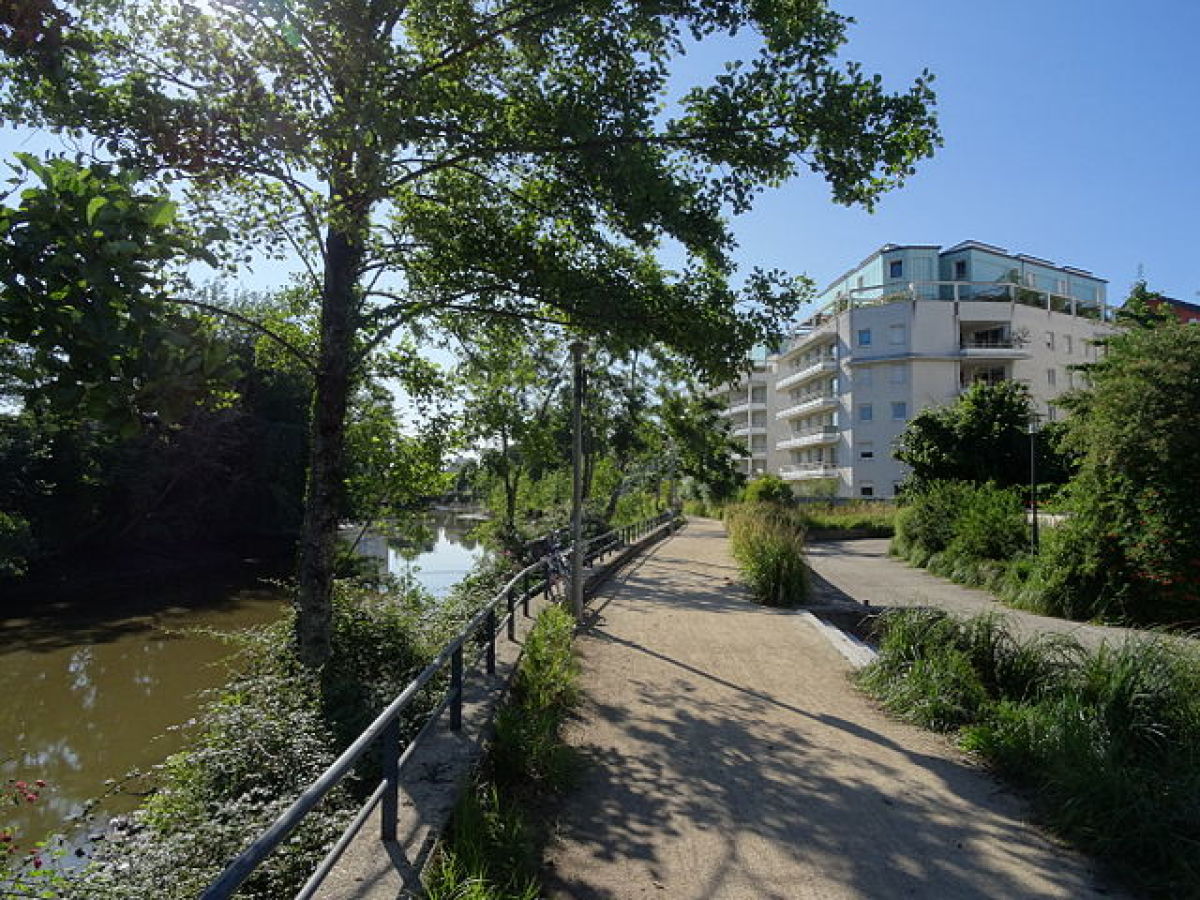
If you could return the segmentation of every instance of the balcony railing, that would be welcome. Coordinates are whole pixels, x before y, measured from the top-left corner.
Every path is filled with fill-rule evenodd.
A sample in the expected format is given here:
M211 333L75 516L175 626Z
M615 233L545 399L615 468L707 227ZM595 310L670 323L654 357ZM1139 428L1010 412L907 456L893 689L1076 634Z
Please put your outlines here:
M730 433L735 437L744 437L758 435L764 435L768 432L765 424L751 424L734 428Z
M1022 285L1004 282L939 281L910 281L853 288L840 294L813 318L825 318L850 308L913 301L998 302L1015 303L1101 321L1112 321L1112 312L1104 301L1088 300Z
M776 444L776 448L780 450L798 449L811 446L818 446L837 442L840 438L841 430L836 426L823 426L817 428L809 429L793 434L790 438L780 441Z
M826 357L814 362L807 364L777 381L776 386L777 391L786 389L824 373L837 372L837 361L832 357Z
M815 411L836 406L839 402L836 394L830 393L815 393L798 398L792 405L776 413L776 419L789 419Z
M785 465L780 467L780 475L786 481L804 480L808 479L837 477L838 469L835 464L819 462L817 463L802 463Z

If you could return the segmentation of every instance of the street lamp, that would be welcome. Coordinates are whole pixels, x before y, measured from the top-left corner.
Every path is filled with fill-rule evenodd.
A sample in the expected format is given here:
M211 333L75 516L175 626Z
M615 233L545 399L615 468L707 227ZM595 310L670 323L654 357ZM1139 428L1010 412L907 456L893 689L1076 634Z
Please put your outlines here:
M584 354L587 348L587 344L579 339L570 344L573 361L573 378L572 455L573 459L572 498L572 518L571 525L573 548L571 564L571 591L572 611L577 622L583 622L583 557L582 522L583 488L582 410L585 388Z
M1029 445L1030 451L1030 497L1031 519L1031 534L1030 539L1031 551L1036 554L1039 548L1039 531L1036 458L1037 452L1037 444L1036 440L1040 422L1040 416L1031 410L1028 422Z

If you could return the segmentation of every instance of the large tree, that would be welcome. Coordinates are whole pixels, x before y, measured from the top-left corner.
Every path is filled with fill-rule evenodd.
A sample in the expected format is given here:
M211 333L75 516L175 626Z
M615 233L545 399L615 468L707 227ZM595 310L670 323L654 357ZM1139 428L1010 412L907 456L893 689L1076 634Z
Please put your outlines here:
M741 295L731 287L733 239L722 213L744 211L758 191L808 168L829 180L835 201L870 205L938 143L927 75L896 95L855 65L836 61L849 21L818 0L766 3L737 0L437 0L38 0L0 5L0 112L17 121L95 135L104 151L181 177L189 199L268 251L299 253L322 300L305 528L299 572L297 634L300 657L317 666L328 654L331 583L348 399L371 347L438 314L541 317L630 346L653 336L718 373L779 325L798 299L794 283L779 274L753 273ZM669 96L671 62L696 39L756 32L761 45L711 80ZM665 240L682 251L680 272L665 272L654 253Z

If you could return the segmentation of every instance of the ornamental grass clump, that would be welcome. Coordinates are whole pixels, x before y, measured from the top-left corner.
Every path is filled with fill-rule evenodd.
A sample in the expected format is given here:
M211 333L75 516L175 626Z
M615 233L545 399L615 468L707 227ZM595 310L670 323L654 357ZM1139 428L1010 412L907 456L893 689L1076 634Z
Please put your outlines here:
M1162 897L1200 896L1200 862L1195 853L1200 835L1200 653L1192 643L1155 636L1135 639L1089 652L1071 638L1050 635L1022 642L995 616L959 622L939 612L907 610L885 616L879 659L862 673L860 684L898 713L927 727L957 732L961 744L1031 791L1041 817L1060 835L1106 861L1143 894Z
M794 508L772 503L747 503L727 508L725 518L732 553L756 601L768 606L789 607L800 605L808 599L809 577L804 555L806 527L803 514Z

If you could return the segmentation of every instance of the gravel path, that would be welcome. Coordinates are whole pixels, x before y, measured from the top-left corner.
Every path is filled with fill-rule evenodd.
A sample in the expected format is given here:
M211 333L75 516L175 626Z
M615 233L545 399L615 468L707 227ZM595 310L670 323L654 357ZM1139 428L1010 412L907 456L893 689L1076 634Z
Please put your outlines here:
M579 785L562 802L559 834L547 861L548 897L580 900L639 898L798 900L805 898L1002 898L1107 896L1089 863L1050 842L1027 824L1024 803L957 752L942 737L896 722L849 684L850 666L802 615L753 606L739 585L720 524L694 519L685 530L655 548L593 601L591 621L578 642L584 670L585 701L567 736L585 758Z

